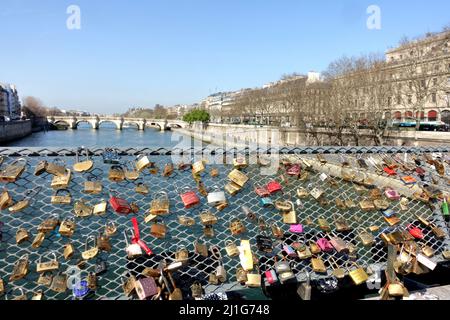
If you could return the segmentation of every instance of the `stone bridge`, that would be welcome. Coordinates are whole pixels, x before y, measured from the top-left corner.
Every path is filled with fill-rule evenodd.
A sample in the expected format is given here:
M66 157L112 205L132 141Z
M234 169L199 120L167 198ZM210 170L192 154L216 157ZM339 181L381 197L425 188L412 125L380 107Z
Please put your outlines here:
M122 130L125 125L134 125L140 130L145 130L146 127L150 127L157 128L161 131L165 131L172 128L184 128L188 125L184 121L176 120L149 119L139 118L126 118L122 117L100 116L49 116L47 119L49 123L56 125L57 124L66 124L73 130L77 129L80 123L86 123L90 124L92 128L96 130L99 129L102 123L113 123L118 130Z

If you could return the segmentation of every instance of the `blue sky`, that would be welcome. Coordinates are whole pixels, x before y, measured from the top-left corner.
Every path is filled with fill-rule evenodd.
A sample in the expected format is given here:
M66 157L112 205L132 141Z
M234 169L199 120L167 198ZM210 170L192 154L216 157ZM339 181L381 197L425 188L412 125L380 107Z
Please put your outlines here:
M450 22L450 0L409 1L403 0L325 0L311 1L239 0L164 0L157 1L123 0L0 0L0 82L16 83L22 96L31 95L39 97L49 106L80 109L104 113L121 112L132 106L152 106L157 103L168 105L179 103L195 103L215 91L234 90L244 87L255 87L278 79L283 73L317 71L323 71L331 61L343 55L356 55L369 52L383 52L389 47L395 45L403 35L416 36L429 31L437 31ZM77 4L81 10L81 30L70 31L66 28L67 6ZM382 30L367 30L367 7L372 4L381 7Z

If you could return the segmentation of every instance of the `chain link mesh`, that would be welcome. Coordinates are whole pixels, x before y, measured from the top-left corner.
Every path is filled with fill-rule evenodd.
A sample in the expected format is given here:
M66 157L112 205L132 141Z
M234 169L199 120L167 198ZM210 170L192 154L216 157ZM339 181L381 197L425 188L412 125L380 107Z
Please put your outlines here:
M32 174L38 162L44 159L52 162L57 157L63 159L69 168L75 163L75 150L65 149L0 149L0 154L5 157L4 165L19 157L25 157L28 161L27 168L18 181L5 185L15 202L21 200L27 191L42 186L42 191L32 199L31 207L12 215L6 210L2 212L3 234L0 250L0 276L5 282L6 291L11 297L11 289L21 287L29 294L42 290L46 299L73 299L70 290L65 293L58 293L37 284L36 262L50 251L56 251L60 265L59 271L64 271L76 264L85 245L86 238L103 230L106 223L112 220L118 227L117 235L111 239L112 249L110 253L102 252L98 258L108 262L108 272L99 277L98 289L94 298L116 299L122 296L122 274L128 270L137 277L145 267L156 268L161 259L173 260L175 251L183 247L189 248L190 256L189 265L174 274L175 281L187 296L194 279L202 282L208 292L243 289L236 281L236 270L240 265L239 258L229 258L225 252L225 241L230 240L238 244L240 239L250 239L254 252L260 260L260 272L268 270L274 266L274 257L267 257L256 250L256 236L261 233L257 224L250 222L240 210L244 204L267 222L275 222L285 230L285 242L289 244L296 241L317 239L319 229L307 226L303 235L289 234L287 225L282 225L278 211L263 207L253 191L254 185L268 182L272 177L262 176L258 165L250 165L245 171L250 178L250 183L234 197L227 195L229 206L220 213L209 206L203 197L200 207L188 210L184 209L179 192L182 187L187 186L197 190L190 171L176 171L171 178L163 178L160 173L152 176L147 170L136 182L111 183L107 178L109 165L104 164L101 156L103 149L90 150L95 164L94 169L88 174L73 173L70 185L72 205L62 206L51 205L50 199L54 192L50 187L52 176L47 173L37 177ZM130 217L121 216L113 212L109 206L105 215L76 220L77 229L70 241L76 249L73 260L65 261L62 255L64 245L70 240L56 232L50 234L38 250L31 249L29 241L17 246L14 235L19 228L26 228L32 240L37 232L37 226L52 214L58 214L62 220L73 211L73 202L82 199L93 205L109 198L108 190L117 190L119 196L137 204L140 209L138 216L142 239L156 254L129 262L126 257L126 241L122 231L132 228ZM283 200L289 195L295 197L297 188L311 184L321 187L331 204L327 207L323 207L311 197L303 201L303 208L295 208L300 222L308 218L315 222L319 216L326 217L332 226L334 213L340 212L354 230L362 226L387 226L381 214L373 212L363 212L358 209L341 211L333 204L336 198L353 199L356 203L364 198L354 190L353 185L336 178L339 186L333 187L323 183L317 174L312 174L309 181L303 182L289 178L288 184L284 186L284 193L274 196L272 200ZM198 217L199 213L208 208L218 216L219 222L214 226L215 238L201 240L209 245L216 245L222 249L223 263L228 273L228 281L220 286L207 285L208 276L219 264L211 256L207 258L194 253L193 244L203 233ZM232 157L236 154L247 154L250 163L255 163L256 153L262 150L236 150L204 149L200 151L155 149L120 149L122 161L133 160L137 154L147 153L160 169L172 161L171 155L178 154L184 155L186 161L190 161L194 153L211 162L221 161L224 155ZM340 162L340 154L345 154L354 160L357 154L363 158L375 153L402 153L449 152L448 148L331 148L305 148L276 150L281 154L303 154L306 159L322 153L330 162ZM154 239L150 234L150 225L144 224L143 215L149 210L152 194L160 191L167 191L171 202L171 215L163 219L168 231L167 237L163 240ZM338 233L342 238L358 247L358 264L362 266L384 266L387 259L387 251L378 234L386 230L382 228L375 234L377 243L371 249L364 248L358 239L355 231L344 234ZM427 205L417 201L411 201L408 211L402 212L396 202L392 207L399 215L403 225L388 230L405 229L408 223L415 223L414 214L419 214L440 226L449 234L440 210L431 211ZM208 188L215 186L224 187L233 165L223 164L211 164L219 169L221 176L214 178L205 172L201 178ZM29 254L30 266L28 274L24 279L13 283L7 281L17 260L25 254ZM437 240L429 229L423 229L426 239L423 243L432 247L436 253L432 260L442 262L441 254L450 244L448 235L445 240ZM99 195L84 194L84 183L90 174L98 176L102 180L103 192ZM304 269L312 272L310 262L290 258L293 262L293 269L299 281L305 281ZM238 237L232 237L228 224L235 217L241 218L248 232ZM178 215L187 215L197 219L194 227L183 227L178 222ZM136 193L134 189L138 182L143 182L150 187L151 193L146 196ZM339 265L345 267L346 257L333 253ZM439 186L449 189L449 181L445 178L439 178ZM93 271L96 259L87 262L87 271ZM331 276L331 268L328 275L313 274L313 279ZM330 254L322 253L321 258L328 260ZM271 149L264 153L274 153Z

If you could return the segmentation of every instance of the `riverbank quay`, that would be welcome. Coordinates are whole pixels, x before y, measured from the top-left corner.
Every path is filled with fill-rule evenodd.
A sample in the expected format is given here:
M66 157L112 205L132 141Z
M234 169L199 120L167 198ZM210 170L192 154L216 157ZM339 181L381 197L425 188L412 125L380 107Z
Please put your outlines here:
M0 122L0 144L18 140L25 137L29 136L33 132L32 128L32 124L31 120L19 120L21 121L16 121Z
M337 134L323 128L318 128L312 133L300 128L283 128L271 126L240 125L222 124L217 123L204 125L200 124L194 124L186 128L173 128L174 132L189 136L200 141L220 147L240 147L257 146L261 147L274 146L282 148L315 145L334 145L330 139ZM413 146L418 147L425 146L437 146L450 144L450 132L438 132L402 130L392 130L387 133L384 138L387 145L398 146ZM368 146L373 145L373 140L370 130L361 129L359 134L361 146ZM345 131L341 133L345 136L349 136L352 134Z

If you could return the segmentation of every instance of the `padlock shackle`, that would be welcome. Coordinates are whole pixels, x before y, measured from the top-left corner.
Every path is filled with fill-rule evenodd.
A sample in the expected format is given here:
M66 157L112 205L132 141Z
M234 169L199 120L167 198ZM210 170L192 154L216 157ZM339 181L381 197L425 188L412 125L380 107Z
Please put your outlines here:
M88 246L91 241L95 244L94 245L91 249L95 248L96 246L97 248L97 237L94 235L90 235L86 238L85 245L85 251L89 251Z

